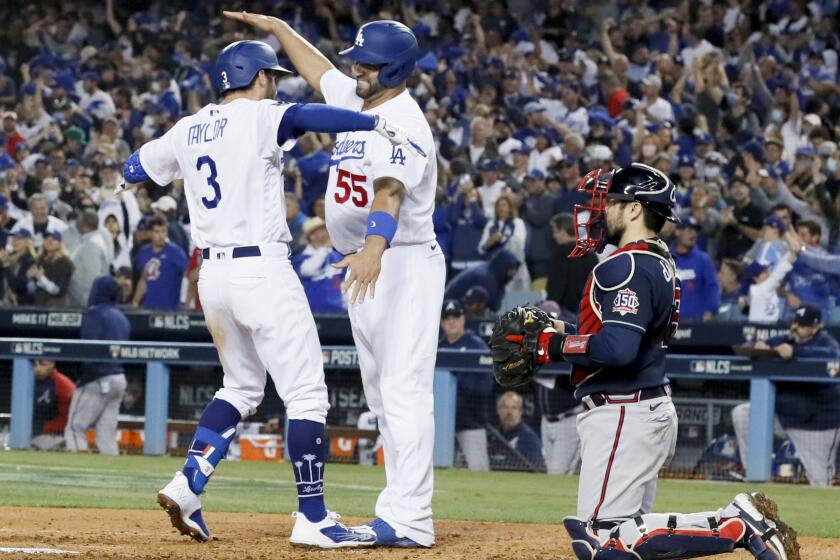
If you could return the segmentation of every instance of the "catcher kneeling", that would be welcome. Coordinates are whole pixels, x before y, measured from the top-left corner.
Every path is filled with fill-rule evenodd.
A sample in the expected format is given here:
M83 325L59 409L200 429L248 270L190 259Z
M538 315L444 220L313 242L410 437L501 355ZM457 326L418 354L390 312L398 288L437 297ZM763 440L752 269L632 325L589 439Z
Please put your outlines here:
M676 559L704 557L746 547L759 560L798 560L796 533L779 519L776 504L762 494L739 494L723 509L693 514L651 514L659 471L674 455L677 438L677 418L665 369L667 346L679 320L680 285L669 249L657 236L667 220L675 221L675 186L666 175L646 165L636 164L610 171L598 169L589 173L577 187L587 198L587 203L575 205L576 243L572 258L603 249L607 242L619 248L596 265L584 288L577 327L557 321L535 307L519 307L503 315L494 328L491 343L495 377L502 386L518 386L531 380L542 364L563 359L572 365L571 381L585 410L578 416L577 427L581 445L581 471L576 516L563 519L576 557L581 560Z

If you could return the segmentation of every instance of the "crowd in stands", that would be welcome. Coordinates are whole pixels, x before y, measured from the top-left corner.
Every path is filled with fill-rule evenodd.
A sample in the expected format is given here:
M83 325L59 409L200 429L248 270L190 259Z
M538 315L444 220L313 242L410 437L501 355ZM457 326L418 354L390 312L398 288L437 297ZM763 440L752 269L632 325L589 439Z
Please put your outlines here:
M399 19L414 30L423 51L408 85L435 132L440 171L434 227L450 267L447 294L481 313L500 310L510 293L539 292L560 304L562 315L574 315L584 279L596 260L573 261L567 257L574 235L575 186L589 170L641 162L665 172L675 180L681 224L666 230L682 281L684 320L785 321L803 303L825 310L827 319L840 319L840 102L838 0L742 0L582 2L574 0L441 1L313 0L302 2L227 2L223 8L271 13L286 20L342 66L338 51L350 44L359 25L370 19ZM0 301L9 306L85 307L94 278L107 273L118 278L120 303L148 309L200 308L196 287L201 252L191 244L182 183L163 188L146 183L118 197L114 194L125 158L143 143L161 135L180 118L217 99L206 74L220 49L236 39L259 38L222 16L219 2L14 2L0 6L5 25L0 33ZM338 260L323 221L332 138L311 133L302 136L286 162L286 216L294 237L293 259L315 312L343 312L339 275L330 265ZM298 75L280 81L278 99L320 101Z

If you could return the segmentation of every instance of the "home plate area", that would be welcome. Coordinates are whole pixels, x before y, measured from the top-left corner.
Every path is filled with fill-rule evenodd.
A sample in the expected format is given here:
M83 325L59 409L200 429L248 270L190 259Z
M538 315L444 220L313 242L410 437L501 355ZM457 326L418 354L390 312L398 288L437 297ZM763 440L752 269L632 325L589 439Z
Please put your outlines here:
M207 516L215 539L201 545L178 535L162 512L154 510L126 510L47 508L0 508L0 559L30 558L36 555L47 555L51 558L134 559L202 559L258 560L323 558L396 559L432 558L436 559L547 560L573 560L565 531L558 525L470 522L447 520L436 520L437 545L429 550L358 549L345 551L325 551L294 548L287 541L293 521L290 515L210 512ZM802 557L811 560L836 560L837 539L802 538ZM741 550L736 554L720 556L729 560L749 560L752 556ZM363 518L348 518L349 524L364 522Z

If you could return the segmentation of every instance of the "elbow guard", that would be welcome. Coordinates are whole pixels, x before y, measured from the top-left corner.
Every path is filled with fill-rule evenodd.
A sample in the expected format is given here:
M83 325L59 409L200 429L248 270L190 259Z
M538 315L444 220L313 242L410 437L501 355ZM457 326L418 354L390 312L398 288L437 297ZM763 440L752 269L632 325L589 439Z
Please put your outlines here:
M150 178L143 168L139 156L139 149L130 155L128 159L125 163L123 170L123 175L126 182L131 183L140 183L151 179Z

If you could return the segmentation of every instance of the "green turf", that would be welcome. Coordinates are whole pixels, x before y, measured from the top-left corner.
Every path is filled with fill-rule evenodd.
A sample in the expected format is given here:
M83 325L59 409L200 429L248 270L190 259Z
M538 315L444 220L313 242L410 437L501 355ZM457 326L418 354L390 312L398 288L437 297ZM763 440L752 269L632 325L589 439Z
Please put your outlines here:
M129 508L155 508L155 494L181 466L182 459L135 456L106 457L97 455L5 451L0 453L0 505ZM436 518L537 523L559 523L563 516L575 513L577 478L518 473L475 473L459 470L437 470L434 509ZM703 511L723 506L739 491L761 489L778 501L785 518L804 535L840 537L840 493L836 490L822 490L790 485L754 485L664 480L660 482L655 509L659 511ZM293 475L287 464L224 462L214 477L202 502L207 510L287 513L295 509ZM382 468L331 464L327 468L327 506L346 515L370 516L378 492L385 480Z

